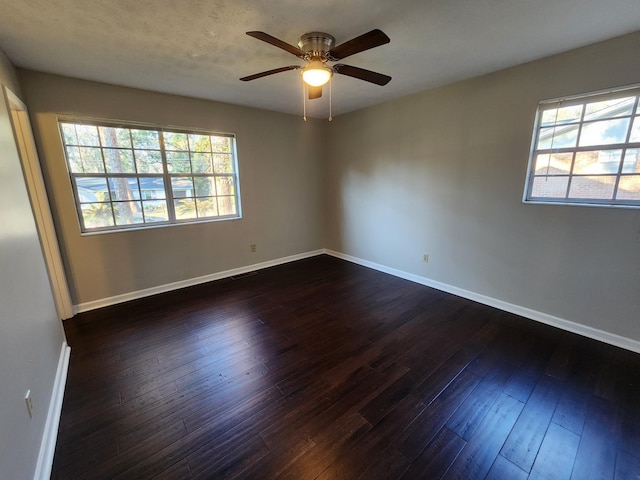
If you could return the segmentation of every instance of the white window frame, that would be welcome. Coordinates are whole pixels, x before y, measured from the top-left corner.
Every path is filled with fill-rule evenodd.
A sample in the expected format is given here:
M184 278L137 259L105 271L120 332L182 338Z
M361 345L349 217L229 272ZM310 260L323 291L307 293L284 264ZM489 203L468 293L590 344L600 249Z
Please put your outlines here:
M238 163L235 134L188 128L141 123L59 115L57 119L65 159L73 193L80 228L82 235L145 229L188 224L235 220L242 218ZM105 150L112 147L103 145L99 138L100 146L91 146L100 149L104 172L85 173L81 172L74 172L69 157L68 148L77 145L67 144L63 131L63 124L70 124L134 130L146 130L157 132L162 165L162 172L147 173L139 172L137 165L135 172L123 173L108 172ZM162 178L164 189L164 200L166 204L167 221L146 221L146 215L142 215L143 221L129 224L118 224L114 213L113 226L86 227L82 209L83 202L78 187L78 179L86 178L105 179L109 184L109 179L120 178L136 178L139 186L139 198L135 199L142 207L146 194L140 185L140 179L151 178ZM208 173L186 172L171 172L167 156L172 150L166 148L164 138L167 133L176 134L200 135L229 138L230 152L223 153L231 157L232 172L221 173L214 171ZM204 177L216 179L229 178L234 192L229 198L233 198L235 213L226 215L200 216L192 218L180 218L176 213L174 200L179 200L181 196L174 196L172 180L185 177L197 178ZM109 190L109 199L101 202L112 207L119 202ZM193 170L193 157L196 152L190 148L182 153L188 154L190 164ZM136 164L135 156L136 148L133 144L130 150ZM220 154L211 148L212 156ZM194 208L196 204L196 194L192 193L194 200ZM218 200L218 194L208 197ZM148 149L138 149L138 151L152 151ZM199 215L196 207L195 215Z
M524 203L631 208L640 208L640 199L628 199L618 198L620 179L635 181L640 178L640 166L632 172L624 171L630 163L625 164L627 151L633 152L640 148L640 139L631 139L632 131L640 125L640 84L567 97L545 100L539 102L535 120L523 199ZM626 136L622 142L580 145L583 127L608 120L628 120ZM608 153L619 152L620 157L616 170L612 172L592 174L576 173L576 155L583 153ZM573 180L607 176L615 179L611 198L571 197L571 188ZM628 114L623 114L594 118L593 113L589 119L585 117L586 105L590 103L635 96L635 101ZM549 148L537 148L542 130L553 128L558 127L577 129L575 145L554 148L553 142ZM550 173L547 168L547 175L536 173L536 160L539 155L549 155L549 160L553 154L562 154L571 155L570 168L566 173ZM564 196L534 196L534 180L539 179L548 179L568 178ZM556 118L555 122L543 124L542 119L544 112L569 107L579 107L581 104L582 108L579 118L566 122L561 122Z

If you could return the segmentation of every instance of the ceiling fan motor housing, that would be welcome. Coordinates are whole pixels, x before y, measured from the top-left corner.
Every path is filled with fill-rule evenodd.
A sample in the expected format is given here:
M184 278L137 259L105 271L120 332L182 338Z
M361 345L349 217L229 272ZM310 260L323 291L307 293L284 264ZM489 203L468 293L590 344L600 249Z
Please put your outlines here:
M311 32L303 34L299 39L298 45L301 50L303 50L309 59L320 57L326 60L328 52L335 46L335 38L327 33L321 32Z

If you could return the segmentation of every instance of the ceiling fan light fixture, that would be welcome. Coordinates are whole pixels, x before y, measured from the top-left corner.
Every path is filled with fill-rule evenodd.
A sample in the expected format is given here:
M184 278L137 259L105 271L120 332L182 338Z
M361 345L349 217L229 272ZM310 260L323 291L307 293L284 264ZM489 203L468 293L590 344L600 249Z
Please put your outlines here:
M331 78L334 71L323 62L318 60L312 60L302 71L302 76L305 83L310 86L317 87L325 85Z

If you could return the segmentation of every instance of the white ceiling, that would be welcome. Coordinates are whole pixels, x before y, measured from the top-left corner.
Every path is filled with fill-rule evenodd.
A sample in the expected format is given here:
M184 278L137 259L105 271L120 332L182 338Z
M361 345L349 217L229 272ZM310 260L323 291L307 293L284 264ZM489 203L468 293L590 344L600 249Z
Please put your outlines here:
M338 44L378 27L391 38L391 43L347 58L344 63L384 73L394 77L384 88L338 74L333 79L333 115L338 115L437 86L483 74L620 35L640 29L640 0L279 0L0 0L0 46L16 66L102 82L209 99L294 114L302 114L302 88L299 72L294 70L248 82L239 82L241 76L303 62L287 52L245 35L245 31L261 30L296 46L299 35L316 30L332 34ZM326 91L322 98L308 102L307 113L317 117L328 116L328 95Z

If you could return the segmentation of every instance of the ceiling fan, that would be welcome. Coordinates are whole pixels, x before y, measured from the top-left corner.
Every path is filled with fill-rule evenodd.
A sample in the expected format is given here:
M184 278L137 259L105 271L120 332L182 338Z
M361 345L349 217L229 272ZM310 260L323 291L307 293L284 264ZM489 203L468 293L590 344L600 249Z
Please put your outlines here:
M390 42L389 37L379 29L375 29L336 46L334 37L324 32L312 32L302 35L299 39L297 47L287 43L266 33L258 31L251 31L246 34L282 49L307 62L304 66L292 65L278 68L240 78L241 81L250 81L270 75L291 70L302 70L303 81L308 85L309 99L321 98L322 94L322 88L331 78L334 73L345 75L379 85L384 86L391 80L390 76L353 66L342 64L327 65L330 62L334 62L355 54Z

